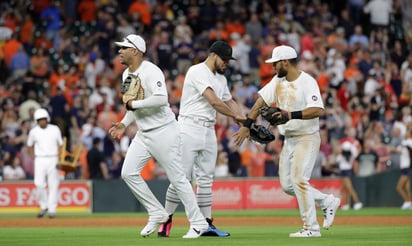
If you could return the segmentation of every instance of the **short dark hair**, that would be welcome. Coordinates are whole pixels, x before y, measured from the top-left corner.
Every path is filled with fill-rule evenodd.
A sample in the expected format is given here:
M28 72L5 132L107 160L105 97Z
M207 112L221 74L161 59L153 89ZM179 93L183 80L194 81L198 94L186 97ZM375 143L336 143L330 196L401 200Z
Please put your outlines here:
M98 137L94 137L93 140L93 145L99 144L101 141L102 140Z

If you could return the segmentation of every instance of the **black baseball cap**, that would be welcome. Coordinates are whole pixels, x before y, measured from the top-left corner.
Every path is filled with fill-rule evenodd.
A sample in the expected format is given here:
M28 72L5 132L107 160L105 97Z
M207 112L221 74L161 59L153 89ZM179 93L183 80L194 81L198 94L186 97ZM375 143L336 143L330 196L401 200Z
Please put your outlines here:
M231 60L236 60L236 59L232 57L232 48L228 43L224 41L218 40L219 41L215 41L211 46L209 50L210 52L214 52L216 54L222 59L226 61Z

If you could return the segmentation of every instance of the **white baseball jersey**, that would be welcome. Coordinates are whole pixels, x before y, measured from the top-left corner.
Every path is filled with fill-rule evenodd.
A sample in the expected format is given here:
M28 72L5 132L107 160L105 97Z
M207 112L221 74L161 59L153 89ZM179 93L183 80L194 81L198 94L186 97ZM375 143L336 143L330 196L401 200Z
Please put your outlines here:
M320 93L319 88L315 79L305 72L301 71L300 76L294 81L288 82L285 77L280 78L276 76L264 87L258 92L267 105L275 104L282 109L290 112L303 110L309 107L315 107L324 108L323 102ZM312 134L319 131L319 117L316 118L303 120L297 119L291 119L285 124L277 126L281 134L287 136L296 136L306 134Z
M32 147L34 146L34 153L35 157L47 157L58 156L58 146L62 146L63 142L60 130L57 126L52 124L48 124L46 128L41 128L38 124L32 129L30 130L27 141L27 146Z
M182 94L179 114L182 116L198 117L207 121L215 121L216 117L216 111L203 96L204 91L209 87L214 91L218 98L219 98L223 101L227 101L232 98L229 89L227 85L227 81L224 75L218 73L214 74L204 62L190 67L186 74Z
M123 81L131 74L139 77L141 81L141 85L144 91L144 99L153 95L163 95L167 96L167 90L164 76L162 72L157 66L152 63L148 61L143 61L137 70L132 73L130 73L128 68L123 72L122 77ZM146 131L157 128L164 125L169 123L174 120L175 120L175 116L169 105L165 105L160 107L143 108L133 111L127 111L127 121L125 125L129 125L132 121L136 120L139 130Z

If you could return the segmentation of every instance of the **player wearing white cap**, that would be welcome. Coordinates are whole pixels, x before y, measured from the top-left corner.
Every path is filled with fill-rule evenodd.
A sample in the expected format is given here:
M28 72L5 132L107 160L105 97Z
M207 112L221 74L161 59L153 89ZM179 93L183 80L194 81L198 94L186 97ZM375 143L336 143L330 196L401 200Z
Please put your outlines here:
M58 161L58 157L62 151L63 141L60 129L55 125L49 123L50 117L45 108L39 108L34 113L34 118L37 124L36 126L29 131L27 142L28 151L34 160L34 182L36 189L36 198L41 210L36 217L41 218L47 213L50 219L55 217L58 203L58 189L60 181L59 171L56 167Z
M217 111L234 119L238 122L246 120L240 108L232 98L227 84L227 80L223 73L229 61L233 59L231 46L227 42L221 41L216 41L211 45L207 59L203 62L190 67L186 74L183 87L179 116L179 124L182 142L180 148L182 156L183 166L188 179L192 181L192 172L196 180L197 188L196 196L198 204L209 225L209 229L203 236L213 236L226 237L230 235L228 232L221 231L214 226L212 222L212 187L217 156L217 142L215 129L216 115ZM166 202L165 207L168 213L172 216L180 202L176 192L176 186L170 185L166 194ZM172 223L171 217L166 223L162 224L159 229L158 236L169 236Z
M244 125L234 135L236 144L240 145L249 135L249 127L258 116L260 107L275 105L281 109L283 113L278 113L287 123L278 125L279 131L285 138L280 158L279 169L279 175L282 188L288 194L296 196L298 202L301 218L303 222L303 229L289 235L291 237L321 237L320 227L317 221L315 202L323 209L325 219L323 225L326 230L332 225L336 211L340 203L340 199L323 193L311 186L309 182L314 164L320 148L319 117L324 113L324 106L316 80L306 73L297 69L297 53L292 47L283 45L273 48L272 57L265 62L272 63L277 73L267 85L258 91L259 97L253 106Z
M177 122L168 102L168 96L164 76L161 70L155 64L142 59L147 47L143 38L137 35L130 34L121 42L114 42L119 48L121 63L127 66L122 75L123 85L129 76L135 76L140 79L142 88L144 92L144 99L127 101L126 109L129 109L121 121L113 124L109 131L110 137L117 138L124 134L126 127L135 121L139 129L131 143L127 151L121 173L123 179L139 202L145 207L149 215L148 224L139 232L143 236L147 236L153 233L161 223L167 222L169 215L165 209L151 191L141 176L141 171L151 157L154 157L165 170L169 180L176 188L178 195L185 207L187 216L190 223L190 229L182 238L197 238L209 228L205 219L196 203L194 192L183 171L180 154L178 150L180 141Z

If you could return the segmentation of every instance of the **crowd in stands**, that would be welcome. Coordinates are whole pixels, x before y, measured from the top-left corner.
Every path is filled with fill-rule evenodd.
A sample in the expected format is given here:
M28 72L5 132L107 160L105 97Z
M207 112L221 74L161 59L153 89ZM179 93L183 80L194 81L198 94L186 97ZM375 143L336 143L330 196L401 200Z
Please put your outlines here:
M311 74L318 81L325 105L325 114L321 119L321 150L313 174L315 178L339 175L339 157L342 144L347 141L354 146L353 155L373 153L378 159L371 162L371 158L356 158L354 166L358 175L365 176L399 167L400 155L399 147L412 125L412 0L358 0L336 1L306 0L299 1L283 0L192 0L180 1L158 0L121 0L117 1L97 0L13 0L0 2L0 167L2 179L30 179L33 175L33 163L25 149L27 134L34 123L33 112L40 107L48 108L52 122L60 127L71 148L83 143L84 148L79 161L80 167L77 173L65 175L67 179L119 179L123 157L134 133L138 130L136 126L129 127L127 134L119 140L112 140L106 133L112 122L120 120L125 111L120 96L121 73L125 67L119 61L117 50L113 43L132 33L143 35L147 44L146 58L159 66L164 72L168 88L170 105L178 117L181 91L186 69L191 65L202 61L207 57L209 45L216 40L225 40L232 44L235 61L231 61L226 73L233 96L243 107L246 114L257 97L257 91L274 76L273 65L264 63L276 45L285 44L293 46L300 55L299 68ZM277 166L283 137L272 127L277 139L266 146L248 140L239 148L235 147L231 136L239 127L229 118L219 115L216 126L220 148L216 175L220 178L231 176L277 176ZM145 170L144 178L148 179L164 177L164 172L152 159Z

